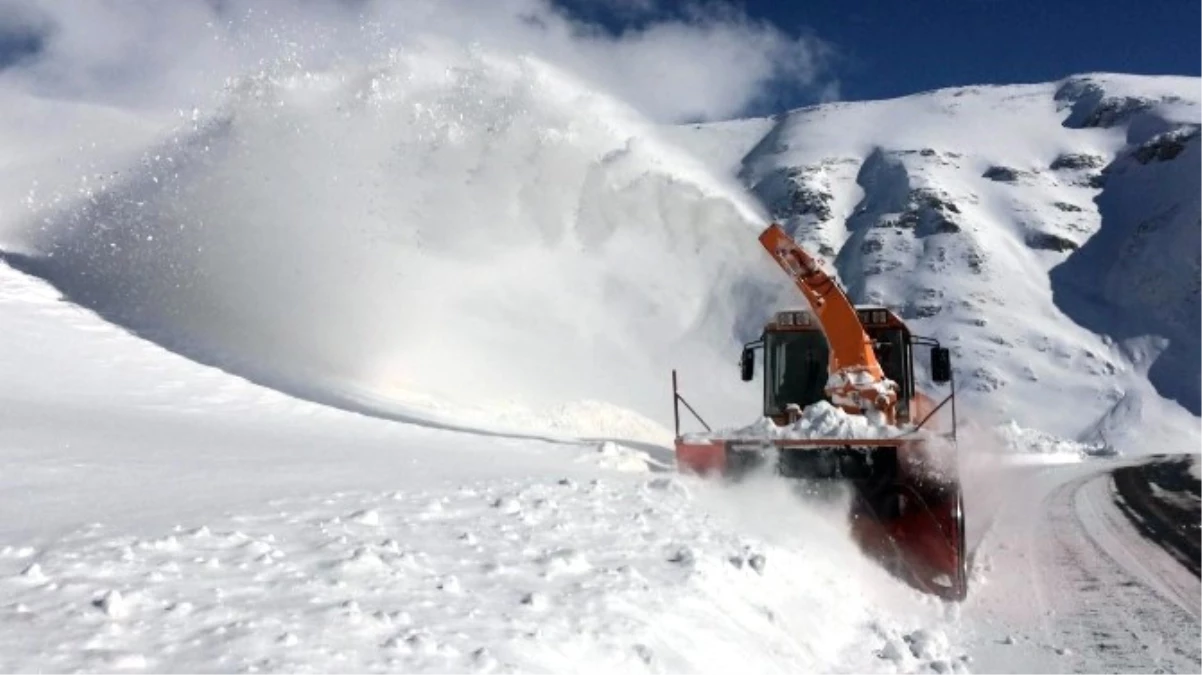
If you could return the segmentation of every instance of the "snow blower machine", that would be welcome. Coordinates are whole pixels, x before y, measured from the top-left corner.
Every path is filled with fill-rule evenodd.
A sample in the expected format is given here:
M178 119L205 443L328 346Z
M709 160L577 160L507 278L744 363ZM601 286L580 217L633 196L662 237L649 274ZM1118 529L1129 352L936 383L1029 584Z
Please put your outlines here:
M854 306L836 282L775 223L759 236L761 244L794 282L808 303L808 308L777 312L758 339L745 345L740 360L742 380L753 381L757 349L763 352L763 420L756 426L728 432L713 432L678 390L676 371L672 372L676 437L676 460L680 471L738 479L757 467L767 467L780 476L813 485L848 486L851 492L850 523L853 538L864 552L910 586L950 601L961 601L967 594L968 564L965 547L964 514L955 450L955 391L949 351L934 339L914 336L896 313L881 306ZM929 381L950 391L941 401L917 390L914 355L929 353ZM680 433L681 404L706 428L706 433ZM822 417L838 417L839 425L816 423Z

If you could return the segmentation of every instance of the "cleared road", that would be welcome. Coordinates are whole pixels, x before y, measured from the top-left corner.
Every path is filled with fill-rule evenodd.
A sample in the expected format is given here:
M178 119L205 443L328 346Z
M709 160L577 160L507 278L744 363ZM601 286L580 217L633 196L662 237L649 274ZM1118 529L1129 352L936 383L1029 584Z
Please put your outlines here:
M970 541L976 543L976 584L962 610L978 672L1202 672L1202 646L1199 621L1202 586L1192 570L1127 516L1133 505L1122 498L1115 487L1114 470L1134 464L1095 461L1072 465L1014 468L992 474L992 480L977 485L977 523L970 522Z

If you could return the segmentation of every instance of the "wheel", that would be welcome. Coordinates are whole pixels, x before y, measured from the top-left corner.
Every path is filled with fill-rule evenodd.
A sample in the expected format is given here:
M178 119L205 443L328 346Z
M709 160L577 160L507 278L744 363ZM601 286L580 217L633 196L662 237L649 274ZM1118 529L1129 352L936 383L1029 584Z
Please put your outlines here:
M969 572L969 567L966 550L965 525L965 518L962 494L957 486L956 499L953 514L956 530L956 544L957 566L956 577L953 581L953 593L955 601L963 600L967 595L967 591Z

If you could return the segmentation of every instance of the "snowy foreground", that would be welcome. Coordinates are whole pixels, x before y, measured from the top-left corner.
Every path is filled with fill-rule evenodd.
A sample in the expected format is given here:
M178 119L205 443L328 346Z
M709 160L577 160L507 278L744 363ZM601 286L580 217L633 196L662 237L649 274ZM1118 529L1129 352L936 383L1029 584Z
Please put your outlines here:
M903 608L914 599L857 555L836 520L800 507L782 489L723 492L668 473L652 473L654 458L610 444L557 443L456 433L381 421L300 402L186 361L112 328L85 311L62 304L47 286L1 267L0 313L11 327L0 352L15 397L4 402L6 429L0 496L9 514L0 528L0 670L301 670L726 670L750 663L767 670L879 668L881 649L909 670L931 661L957 663L937 606L927 602L898 615L871 600L883 591ZM920 640L921 661L904 645L905 634Z
M0 358L6 377L0 499L9 515L0 525L0 670L181 671L405 671L842 672L1053 671L1163 668L1191 672L1198 668L1198 581L1126 524L1091 463L1017 465L1001 453L981 454L965 474L986 480L970 488L970 540L979 544L970 599L959 608L924 597L896 583L855 551L833 506L805 505L782 484L765 478L733 488L710 485L661 470L664 457L608 443L521 439L439 430L384 421L297 401L165 352L65 303L45 284L0 267L0 313L6 324ZM1027 450L1066 450L1040 442L1028 442Z

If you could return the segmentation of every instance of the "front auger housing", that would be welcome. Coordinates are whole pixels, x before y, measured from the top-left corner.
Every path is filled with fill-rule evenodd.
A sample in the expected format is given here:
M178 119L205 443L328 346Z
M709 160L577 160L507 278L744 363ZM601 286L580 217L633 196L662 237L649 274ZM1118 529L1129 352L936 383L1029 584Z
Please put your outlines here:
M769 471L783 478L814 483L837 483L851 487L853 498L848 516L851 533L860 548L894 575L916 589L956 602L966 597L968 568L960 486L946 471L932 472L924 441L815 439L811 440L763 440L747 439L707 440L678 438L675 451L679 471L735 481L754 472Z
M954 452L956 428L955 389L949 351L933 339L916 336L895 312L881 305L855 306L832 276L779 226L773 223L760 234L758 241L804 296L806 308L780 311L765 326L760 338L745 345L739 363L742 381L755 380L755 351L762 350L763 417L776 429L757 427L725 435L713 432L678 391L676 372L672 371L677 466L683 471L735 480L761 466L786 479L848 484L855 495L849 515L851 532L862 549L900 578L922 590L954 601L966 597L968 569L964 531L964 512ZM808 425L829 412L812 407L826 402L842 410L841 415L861 416L864 426L837 419L834 428L858 429L871 438L813 437ZM930 347L929 380L933 385L949 385L950 393L938 404L916 386L921 365L915 363L916 346ZM707 433L681 436L679 406L683 405L705 428ZM947 457L933 455L928 443L946 437L952 450ZM950 413L950 425L927 424L947 421L935 415L942 411ZM811 421L802 420L807 411L815 413Z

